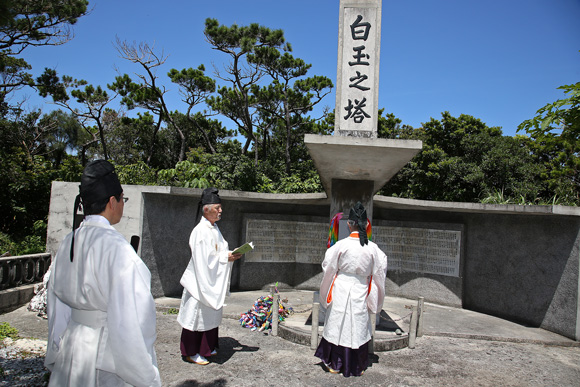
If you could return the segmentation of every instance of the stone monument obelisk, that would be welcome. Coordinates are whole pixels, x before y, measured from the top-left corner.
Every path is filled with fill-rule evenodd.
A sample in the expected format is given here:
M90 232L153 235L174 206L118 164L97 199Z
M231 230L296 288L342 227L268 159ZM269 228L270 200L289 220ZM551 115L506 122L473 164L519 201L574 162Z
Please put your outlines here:
M377 122L381 29L381 0L368 1L344 0L340 2L337 74L335 133L341 136L346 136L370 138L377 138Z
M412 140L377 139L379 78L382 8L382 0L340 0L335 123L335 133L331 136L325 136L310 134L305 135L305 143L319 173L325 190L331 199L330 218L340 212L347 212L358 200L363 203L372 221L372 196L422 149L422 141Z

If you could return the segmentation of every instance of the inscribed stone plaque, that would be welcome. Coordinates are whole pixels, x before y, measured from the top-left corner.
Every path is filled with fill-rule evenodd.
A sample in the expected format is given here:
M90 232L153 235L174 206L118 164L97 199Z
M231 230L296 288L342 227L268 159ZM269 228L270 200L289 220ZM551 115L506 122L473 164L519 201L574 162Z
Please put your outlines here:
M418 272L449 276L459 277L461 231L434 229L377 226L373 228L373 240L388 255L388 270L397 270L409 272Z
M335 129L339 135L376 138L379 66L380 57L381 9L381 0L364 2L342 0L340 10L339 43L337 85Z
M290 263L295 262L300 263L319 264L323 262L328 235L328 224L324 223L267 220L259 219L248 219L246 223L246 240L254 243L255 249L245 255L245 262L267 262Z

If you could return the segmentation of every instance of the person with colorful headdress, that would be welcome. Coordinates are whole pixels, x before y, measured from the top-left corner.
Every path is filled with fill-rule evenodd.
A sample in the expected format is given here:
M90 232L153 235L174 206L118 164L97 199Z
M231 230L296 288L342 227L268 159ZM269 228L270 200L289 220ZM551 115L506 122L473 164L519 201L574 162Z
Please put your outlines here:
M368 220L366 211L362 203L358 202L350 211L347 223L350 231L349 237L339 240L327 250L322 266L323 276L320 289L320 304L326 308L323 336L315 353L316 357L320 358L330 373L342 373L345 377L362 375L368 364L368 353L372 330L371 313L380 313L385 295L385 282L387 258L377 245L367 238Z
M120 222L127 199L112 165L103 159L88 163L81 178L80 192L75 201L74 215L82 204L84 219L78 228L67 235L61 244L53 261L47 287L48 291L47 300L48 338L45 365L52 371L49 386L162 386L154 346L156 338L156 314L155 303L150 290L151 273L126 239L111 226Z
M231 272L233 261L241 258L242 254L232 254L216 223L221 219L222 209L221 201L217 189L212 187L204 190L198 205L198 216L201 208L203 215L191 234L189 240L192 255L187 267L181 278L180 283L184 288L177 320L182 327L180 348L183 360L195 364L205 365L210 362L206 358L217 354L218 344L218 328L222 319L224 300L229 291Z

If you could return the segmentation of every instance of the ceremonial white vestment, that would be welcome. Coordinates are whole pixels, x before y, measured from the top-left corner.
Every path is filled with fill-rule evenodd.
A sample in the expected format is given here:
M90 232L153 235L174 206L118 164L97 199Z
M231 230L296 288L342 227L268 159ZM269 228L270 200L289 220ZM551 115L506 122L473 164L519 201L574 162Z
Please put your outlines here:
M87 217L75 232L73 261L70 260L71 234L65 237L52 264L52 271L48 284L48 342L45 364L52 372L49 386L89 386L108 385L161 386L154 345L156 337L156 315L155 304L150 289L150 272L131 246L120 233L115 230L104 217L95 215Z
M320 291L320 302L322 306L327 308L324 326L323 336L328 342L345 347L357 349L371 339L372 328L369 313L380 313L385 295L385 282L387 258L374 242L368 241L367 245L361 246L358 236L344 238L328 249L322 264L323 276ZM327 295L332 292L332 301L327 304ZM372 274L372 280L371 289L369 294L369 284Z
M229 292L232 263L228 261L228 245L216 224L213 225L203 216L190 235L189 243L192 253L191 258L180 282L184 288L177 320L183 328L192 331L207 331L219 326L222 319L224 301Z

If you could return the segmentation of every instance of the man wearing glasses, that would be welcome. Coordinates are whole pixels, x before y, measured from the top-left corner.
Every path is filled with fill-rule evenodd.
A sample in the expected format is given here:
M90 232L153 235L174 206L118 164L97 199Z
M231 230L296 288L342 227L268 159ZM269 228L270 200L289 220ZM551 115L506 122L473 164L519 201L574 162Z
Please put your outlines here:
M121 221L126 199L113 166L105 160L96 160L87 165L81 178L80 192L75 202L74 215L81 203L85 217L78 228L64 238L54 259L48 284L48 296L47 303L49 335L45 365L52 371L49 386L120 386L128 384L136 386L161 386L154 347L156 336L156 321L155 304L150 289L150 272L126 239L111 226Z

